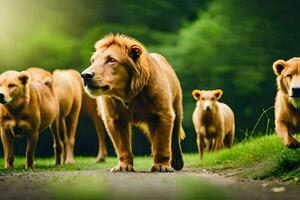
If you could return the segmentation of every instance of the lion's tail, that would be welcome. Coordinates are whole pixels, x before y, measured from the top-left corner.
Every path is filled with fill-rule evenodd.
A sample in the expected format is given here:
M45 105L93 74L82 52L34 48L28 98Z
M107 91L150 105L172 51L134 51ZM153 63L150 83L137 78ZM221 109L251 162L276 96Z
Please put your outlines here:
M185 133L181 125L176 129L178 130L173 130L172 139L172 153L171 166L176 170L180 170L183 168L184 164L183 157L182 158L181 142L185 137ZM179 128L179 130L177 129Z
M184 140L186 136L185 132L182 126L180 128L179 136L180 140Z

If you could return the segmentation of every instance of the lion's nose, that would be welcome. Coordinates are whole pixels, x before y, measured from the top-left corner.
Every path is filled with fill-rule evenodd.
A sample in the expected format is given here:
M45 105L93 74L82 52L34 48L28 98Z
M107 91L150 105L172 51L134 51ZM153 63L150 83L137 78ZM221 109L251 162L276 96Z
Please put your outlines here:
M293 87L292 90L292 97L300 97L300 87Z
M94 72L84 72L81 74L81 78L82 77L84 81L84 85L86 85L91 81L94 76Z
M81 76L83 79L92 79L94 76L94 72L84 72L86 73L82 73Z

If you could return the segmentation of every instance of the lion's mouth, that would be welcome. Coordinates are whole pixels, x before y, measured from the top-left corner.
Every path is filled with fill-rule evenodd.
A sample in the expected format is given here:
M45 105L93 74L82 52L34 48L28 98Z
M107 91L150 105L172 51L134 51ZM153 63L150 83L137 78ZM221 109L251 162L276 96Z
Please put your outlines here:
M100 85L87 84L86 87L90 90L100 90L105 91L109 90L110 86L109 88L109 85L105 85L99 86Z
M0 104L7 104L7 103L4 99L0 99Z

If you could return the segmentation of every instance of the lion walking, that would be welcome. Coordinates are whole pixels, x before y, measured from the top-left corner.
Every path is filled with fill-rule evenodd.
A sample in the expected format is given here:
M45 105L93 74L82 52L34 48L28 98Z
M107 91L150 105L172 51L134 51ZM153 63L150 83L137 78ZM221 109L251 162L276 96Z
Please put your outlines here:
M133 164L133 157L131 145L131 129L132 125L136 125L140 127L148 134L152 144L152 151L154 163L150 171L161 172L172 172L171 166L176 170L181 170L183 167L183 161L180 141L184 136L182 125L182 93L179 81L172 67L163 56L155 53L148 53L141 43L133 39L123 35L109 35L98 41L95 46L96 51L91 58L91 66L86 69L82 74L84 81L86 91L92 96L101 96L100 103L101 112L105 125L112 140L119 160L118 165L111 170L114 171L134 171Z

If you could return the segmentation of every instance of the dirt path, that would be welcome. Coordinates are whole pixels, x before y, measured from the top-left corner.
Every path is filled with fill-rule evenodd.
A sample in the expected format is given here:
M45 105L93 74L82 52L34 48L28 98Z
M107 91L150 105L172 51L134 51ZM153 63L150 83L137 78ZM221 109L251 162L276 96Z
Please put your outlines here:
M0 199L53 199L52 190L47 183L50 180L57 180L76 177L80 180L83 176L95 177L101 179L103 186L109 194L110 199L120 199L120 197L125 197L122 199L182 199L183 188L185 183L180 180L189 179L202 182L205 186L207 184L214 188L226 193L226 195L231 197L230 199L246 200L250 199L261 200L269 199L274 200L285 199L292 200L300 199L300 187L295 185L290 185L273 181L255 181L241 180L231 177L225 177L214 173L210 173L206 171L184 170L182 172L170 173L151 173L147 172L129 173L112 173L107 170L83 170L79 171L38 172L28 172L7 174L0 176ZM186 185L187 189L189 186L191 190L197 191L198 187L193 189L194 185ZM65 187L69 187L73 183L67 180ZM279 192L275 192L271 190L275 188L285 191ZM204 189L200 187L199 190Z

